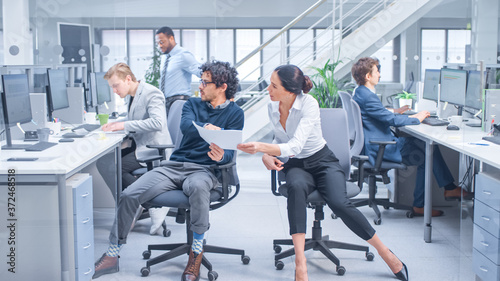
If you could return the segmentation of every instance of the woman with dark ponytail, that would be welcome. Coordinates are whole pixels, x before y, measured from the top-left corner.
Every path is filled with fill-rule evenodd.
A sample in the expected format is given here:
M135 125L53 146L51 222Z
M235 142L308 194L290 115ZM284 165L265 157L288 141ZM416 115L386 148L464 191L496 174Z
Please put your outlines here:
M264 152L262 160L268 170L283 171L286 175L286 180L288 187L288 216L290 231L294 245L296 269L295 280L308 280L306 259L304 252L307 208L306 199L310 193L317 189L330 207L354 233L376 248L379 254L399 280L408 280L408 275L406 267L381 241L369 223L363 215L351 202L346 195L346 182L344 173L332 151L328 148L322 136L319 107L318 102L311 96L306 94L312 87L312 81L295 65L283 65L276 68L271 77L268 89L271 101L268 107L269 117L274 129L274 139L272 144L257 142L251 142L238 145L238 149L248 153Z

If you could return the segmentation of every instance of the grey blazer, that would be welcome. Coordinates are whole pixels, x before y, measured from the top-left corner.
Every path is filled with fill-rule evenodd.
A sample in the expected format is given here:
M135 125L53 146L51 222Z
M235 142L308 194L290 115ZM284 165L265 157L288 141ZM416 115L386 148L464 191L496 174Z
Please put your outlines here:
M157 155L157 150L147 148L146 145L151 144L172 144L167 125L165 103L165 98L162 92L157 88L142 81L140 81L139 85L124 124L125 133L136 132L130 135L134 138L136 145L136 149L135 154L137 158Z

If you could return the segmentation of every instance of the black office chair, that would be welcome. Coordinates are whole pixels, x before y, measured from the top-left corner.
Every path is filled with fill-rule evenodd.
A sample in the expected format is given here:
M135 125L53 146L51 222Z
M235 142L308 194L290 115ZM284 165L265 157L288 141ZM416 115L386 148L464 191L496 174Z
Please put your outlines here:
M312 237L306 240L305 247L305 251L313 249L321 252L336 265L336 271L338 275L344 275L346 270L340 263L339 259L329 250L333 248L360 251L365 252L365 256L368 261L374 260L374 255L369 251L369 247L329 240L329 235L322 236L322 231L321 222L324 218L323 208L326 203L318 191L316 190L306 198L309 207L315 210L315 217L312 229ZM344 109L336 108L321 109L321 115L323 136L327 142L328 146L335 154L347 178L349 175L351 160L349 149L349 135L347 127L347 116ZM292 239L278 239L273 241L273 245L275 253L275 265L278 270L283 269L284 263L280 260L295 254L293 247L283 252L280 245L293 245ZM279 196L287 196L287 186L285 182L285 177L283 172L272 171L271 176L271 188L274 195ZM360 191L360 187L355 183L346 180L346 191L349 198L356 196ZM367 157L361 156L359 158L367 160Z
M159 195L145 204L150 207L165 207L176 208L181 212L185 213L186 223L186 233L187 239L186 243L152 245L148 245L148 250L143 252L144 259L148 259L146 266L141 269L142 276L149 276L151 266L174 258L183 254L188 255L190 250L193 239L193 234L190 228L190 209L189 199L182 190L171 190ZM212 167L220 172L219 180L222 184L210 192L210 211L215 210L227 204L239 194L240 186L236 168L236 152L230 163L223 165L213 165ZM227 248L210 245L204 245L204 253L215 253L236 255L240 255L242 263L247 265L250 261L249 256L245 255L244 250ZM204 254L202 264L209 270L208 277L210 281L216 280L218 276L217 272L212 270L212 265ZM152 250L167 250L168 252L156 257L150 259ZM179 129L174 136L179 140L182 139L182 134ZM176 101L174 105L180 102L184 103L186 101ZM180 123L180 111L178 117Z
M370 141L370 143L380 145L375 163L373 166L366 158L361 160L357 163L358 171L352 176L360 183L359 186L362 187L362 183L366 180L369 187L369 197L366 199L361 199L353 200L354 205L358 207L367 205L372 208L377 216L374 220L375 225L381 225L381 214L378 205L382 206L386 209L392 208L396 209L407 210L406 216L411 219L414 215L412 206L404 205L392 202L386 198L376 198L377 188L377 182L382 182L385 184L390 184L390 179L387 172L393 169L399 169L404 170L408 167L402 163L383 161L383 155L387 145L397 143L394 141ZM360 141L364 142L364 135L360 107L354 100L351 100L351 115L352 113L358 144Z

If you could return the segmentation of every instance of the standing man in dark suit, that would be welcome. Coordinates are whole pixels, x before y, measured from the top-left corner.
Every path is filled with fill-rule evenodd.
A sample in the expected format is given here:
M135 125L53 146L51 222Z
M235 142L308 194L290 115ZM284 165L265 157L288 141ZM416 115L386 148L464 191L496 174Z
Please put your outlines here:
M166 26L160 28L156 33L156 41L161 51L164 55L161 56L160 76L160 90L164 93L166 100L165 104L167 112L167 117L171 105L177 100L188 100L191 96L191 85L192 75L196 75L197 77L201 77L200 63L195 58L193 54L176 44L173 32L171 28Z
M391 130L391 126L398 127L408 125L417 125L431 114L426 111L422 111L410 116L397 114L391 112L385 108L375 93L375 85L378 83L380 75L377 65L377 61L372 58L365 57L360 59L352 66L352 74L358 85L353 98L358 104L361 110L365 140L364 154L368 156L370 162L374 165L376 156L378 151L378 145L371 144L370 142L375 140L380 141L397 141L396 145L387 145L383 158L385 161L400 162L410 166L418 166L414 195L413 209L415 216L423 216L424 196L425 184L424 180L425 174L425 143L419 139L413 138L397 138ZM462 195L466 198L471 197L471 194L455 185L453 177L446 164L438 148L435 148L433 156L433 172L439 186L445 188L444 195L446 200L453 200L460 199ZM440 216L444 213L439 210L432 210L432 216Z

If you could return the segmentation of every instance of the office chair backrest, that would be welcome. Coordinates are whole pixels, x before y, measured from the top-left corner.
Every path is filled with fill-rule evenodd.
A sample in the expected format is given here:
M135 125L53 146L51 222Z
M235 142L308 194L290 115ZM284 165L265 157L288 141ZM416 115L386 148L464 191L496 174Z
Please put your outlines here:
M351 161L349 140L348 133L348 127L347 114L345 110L340 108L322 108L320 111L321 121L322 119L321 125L323 137L326 141L328 146L339 160L339 163L344 171L346 177L349 177L350 171Z
M186 101L184 100L177 100L172 104L168 114L167 123L168 128L171 138L172 141L175 146L174 150L178 149L179 146L182 139L183 135L180 129L180 123L182 115L182 109Z
M353 100L351 100L351 114L353 118L353 127L355 132L355 136L353 144L352 143L350 151L351 153L351 157L355 155L360 155L362 150L364 146L364 134L362 120L361 112L358 104Z
M355 137L355 133L352 114L351 113L352 109L351 108L351 103L352 97L349 93L342 91L338 92L342 102L342 106L347 113L348 126L349 132L349 139L353 141Z

